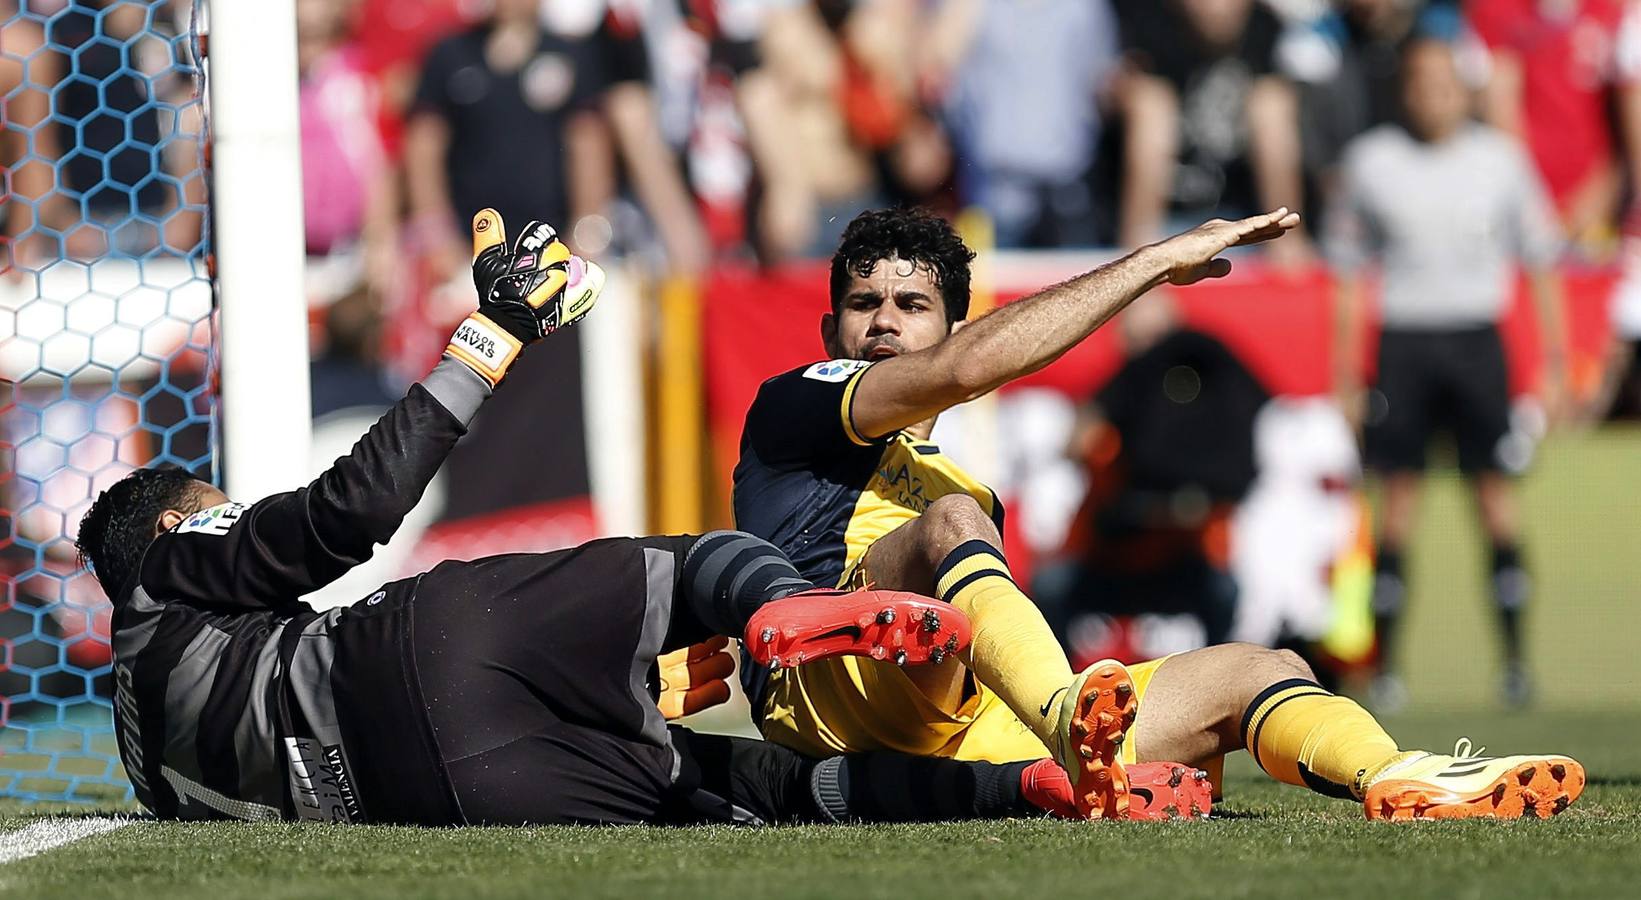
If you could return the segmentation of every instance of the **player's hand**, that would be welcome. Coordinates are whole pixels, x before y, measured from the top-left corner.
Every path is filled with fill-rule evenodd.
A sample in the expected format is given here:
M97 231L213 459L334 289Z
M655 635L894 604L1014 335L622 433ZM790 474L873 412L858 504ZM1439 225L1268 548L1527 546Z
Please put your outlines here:
M671 720L690 715L726 702L731 697L727 679L735 672L733 658L725 651L729 640L721 635L704 642L663 655L658 659L659 683L658 705L666 719Z
M1190 285L1206 278L1226 276L1232 269L1231 261L1218 255L1233 247L1247 246L1275 239L1300 225L1300 216L1283 207L1272 212L1234 221L1216 219L1154 245L1152 250L1159 254L1167 282L1177 285Z
M479 309L457 328L447 353L469 365L493 384L499 382L523 346L581 319L593 308L603 288L604 274L598 266L572 255L551 225L532 220L510 248L502 218L492 208L478 212L473 219L473 274Z
M530 343L580 319L592 309L602 285L602 273L596 266L574 257L551 225L533 220L527 224L512 248L508 249L505 226L500 215L491 208L478 212L473 219L473 274L481 312L520 341Z

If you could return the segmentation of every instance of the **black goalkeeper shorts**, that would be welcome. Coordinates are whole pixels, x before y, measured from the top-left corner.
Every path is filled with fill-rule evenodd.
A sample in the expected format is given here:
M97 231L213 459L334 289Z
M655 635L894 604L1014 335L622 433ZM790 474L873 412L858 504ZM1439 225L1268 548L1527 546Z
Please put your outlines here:
M660 653L703 640L709 633L682 604L674 604L676 574L694 537L609 538L560 552L508 555L439 565L418 582L412 610L411 643L420 690L439 755L465 822L479 824L648 822L663 818L678 805L683 760L653 698L655 659Z
M1365 432L1365 455L1368 466L1382 472L1424 471L1427 448L1439 432L1452 434L1460 470L1467 474L1505 469L1498 450L1510 430L1510 393L1504 351L1498 330L1493 325L1473 328L1437 331L1385 330L1379 343L1377 383L1369 407Z
M562 552L510 555L442 564L419 578L396 582L349 609L337 631L349 635L337 652L339 723L343 729L352 781L369 821L437 825L776 823L843 820L918 821L1034 813L1020 797L1020 768L877 753L820 762L770 742L700 734L666 724L655 702L656 658L711 636L676 586L696 536L601 540Z

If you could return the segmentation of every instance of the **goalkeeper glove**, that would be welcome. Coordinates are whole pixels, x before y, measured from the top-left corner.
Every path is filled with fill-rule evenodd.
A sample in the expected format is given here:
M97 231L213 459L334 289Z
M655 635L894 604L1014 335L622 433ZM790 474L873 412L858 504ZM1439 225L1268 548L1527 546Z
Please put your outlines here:
M731 695L727 680L734 670L734 660L725 650L729 640L721 635L702 642L658 657L659 689L657 703L665 718L670 720L693 714L728 701Z
M531 221L514 245L509 249L502 217L487 207L473 218L473 275L479 299L478 310L457 327L446 353L470 366L493 385L500 381L523 347L579 320L593 308L603 287L605 275L597 265L573 256L549 224Z

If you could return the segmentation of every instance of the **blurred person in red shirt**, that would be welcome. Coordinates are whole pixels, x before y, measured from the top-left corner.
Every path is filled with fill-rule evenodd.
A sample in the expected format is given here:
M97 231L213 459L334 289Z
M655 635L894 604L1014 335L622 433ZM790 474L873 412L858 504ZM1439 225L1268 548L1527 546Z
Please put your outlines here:
M378 81L382 97L378 125L388 151L397 159L403 134L404 117L410 108L418 82L423 58L437 42L468 27L482 16L488 0L354 0L351 18L361 63Z
M1614 88L1618 81L1617 52L1618 33L1624 10L1623 0L1471 0L1466 11L1476 30L1492 52L1492 73L1485 95L1485 119L1524 140L1560 214L1565 231L1578 243L1605 255L1612 246L1622 187L1622 172L1611 114Z
M353 0L296 0L296 15L306 251L311 257L362 250L366 284L378 292L389 289L397 266L395 250L398 207L397 183L378 129L381 100L377 82L364 70L358 46L347 38L347 18Z

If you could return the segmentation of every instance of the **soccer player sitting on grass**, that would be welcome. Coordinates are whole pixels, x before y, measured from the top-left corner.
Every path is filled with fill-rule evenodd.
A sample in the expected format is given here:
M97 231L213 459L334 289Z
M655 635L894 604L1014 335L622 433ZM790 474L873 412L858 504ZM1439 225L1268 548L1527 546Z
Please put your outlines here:
M765 381L746 417L733 495L737 526L779 545L807 579L822 584L883 587L935 595L968 615L973 642L956 663L906 670L861 658L838 658L775 671L750 667L742 673L764 736L809 754L889 749L916 754L999 761L1038 758L1048 748L1073 779L1078 810L1089 817L1129 816L1128 766L1167 759L1217 771L1226 753L1245 748L1272 777L1328 795L1363 802L1369 818L1551 815L1577 799L1585 780L1581 766L1563 756L1468 757L1405 751L1357 703L1324 690L1298 655L1244 644L1221 645L1126 667L1109 659L1075 674L1042 615L1012 579L1001 549L1002 510L995 494L961 469L928 440L937 414L1050 364L1142 294L1161 284L1187 285L1230 272L1226 250L1278 238L1299 224L1298 215L1282 210L1237 221L1215 220L968 322L970 252L947 223L911 210L865 212L851 223L831 264L831 310L820 321L826 360ZM1142 795L1131 809L1143 813L1150 804Z
M319 614L297 598L341 576L390 537L521 349L589 312L603 283L600 270L571 256L549 227L532 223L509 249L500 217L486 209L473 223L479 310L457 329L444 359L344 456L309 486L244 506L179 470L137 471L102 493L80 526L79 547L114 604L115 720L121 756L140 803L164 818L299 819L444 825L482 823L908 820L1073 812L1068 785L1048 760L1002 766L873 754L815 760L772 744L669 729L654 698L658 656L719 634L771 636L759 645L794 662L842 653L903 653L914 664L966 645L968 622L950 607L904 593L817 591L766 541L740 533L602 540L569 550L444 563L424 574L391 583L351 606Z

